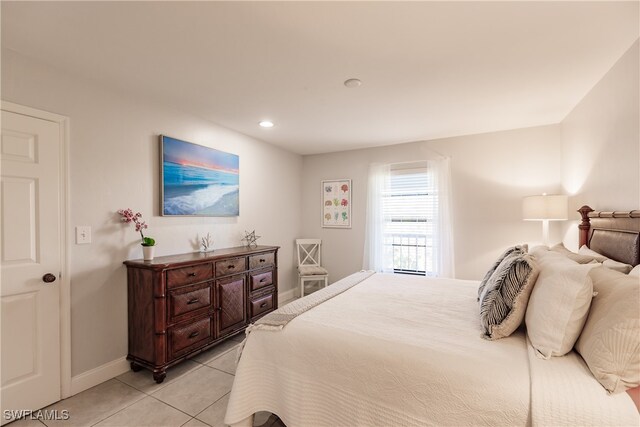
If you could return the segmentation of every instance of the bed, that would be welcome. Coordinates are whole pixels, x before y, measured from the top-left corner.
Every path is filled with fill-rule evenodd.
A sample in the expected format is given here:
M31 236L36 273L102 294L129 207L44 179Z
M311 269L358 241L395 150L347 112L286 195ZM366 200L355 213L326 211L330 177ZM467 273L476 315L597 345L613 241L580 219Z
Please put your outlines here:
M252 425L253 414L262 410L274 413L289 427L314 426L526 425L639 425L638 411L627 393L610 395L594 377L581 357L574 350L565 356L544 360L537 357L522 327L508 337L493 341L482 339L477 298L478 282L380 274L362 271L350 276L324 289L279 309L250 328L242 349L225 419L229 425ZM583 206L580 228L581 243L607 251L607 256L640 264L640 212L599 213Z

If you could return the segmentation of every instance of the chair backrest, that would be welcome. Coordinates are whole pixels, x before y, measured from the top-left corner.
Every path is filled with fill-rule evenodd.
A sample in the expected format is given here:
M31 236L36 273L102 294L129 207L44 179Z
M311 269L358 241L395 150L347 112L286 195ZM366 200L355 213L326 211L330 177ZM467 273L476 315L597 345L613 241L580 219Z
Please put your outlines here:
M296 239L298 266L321 266L321 247L322 241L319 239Z

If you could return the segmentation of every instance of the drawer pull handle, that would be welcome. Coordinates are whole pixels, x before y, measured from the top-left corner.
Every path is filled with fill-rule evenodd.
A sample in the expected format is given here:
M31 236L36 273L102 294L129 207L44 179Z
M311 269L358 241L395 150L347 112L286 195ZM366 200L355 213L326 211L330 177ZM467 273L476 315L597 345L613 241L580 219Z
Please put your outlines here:
M226 268L230 269L234 269L235 267L235 265L228 265L228 267Z
M266 262L266 260L262 258L258 260L260 261L258 262L262 263Z
M260 304L260 308L262 308L266 307L267 303L268 302L262 302L264 303Z
M199 302L199 298L194 298L190 300L186 303L189 305L194 304L198 302Z
M188 276L191 277L195 277L196 275L196 273L194 272L188 273Z
M260 281L262 283L266 281L266 278L261 278Z
M191 333L188 337L190 339L192 339L198 336L200 333L199 331L195 331Z

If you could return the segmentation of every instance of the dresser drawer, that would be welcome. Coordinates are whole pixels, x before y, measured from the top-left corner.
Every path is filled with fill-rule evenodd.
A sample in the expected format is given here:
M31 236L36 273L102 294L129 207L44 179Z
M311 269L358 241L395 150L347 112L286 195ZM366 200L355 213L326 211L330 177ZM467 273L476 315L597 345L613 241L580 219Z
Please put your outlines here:
M211 307L212 297L212 289L210 283L205 283L196 285L189 286L174 290L169 292L168 300L170 320L173 322L179 317L186 314L194 312L200 309L205 309Z
M275 253L269 252L270 253L265 253L257 255L253 255L249 257L249 269L253 269L272 266L275 264Z
M240 273L246 270L246 257L240 258L234 258L222 261L215 262L215 273L217 277L236 273Z
M201 282L213 278L212 264L210 263L168 270L166 273L166 280L167 288L173 288L184 285Z
M268 271L255 273L251 274L250 279L250 291L252 292L259 289L269 286L273 284L273 270Z
M275 294L271 293L260 297L250 301L250 316L252 319L263 314L273 310L274 306L274 295Z
M183 325L179 325L169 329L169 344L170 358L177 357L190 351L212 340L213 332L213 318L208 317Z

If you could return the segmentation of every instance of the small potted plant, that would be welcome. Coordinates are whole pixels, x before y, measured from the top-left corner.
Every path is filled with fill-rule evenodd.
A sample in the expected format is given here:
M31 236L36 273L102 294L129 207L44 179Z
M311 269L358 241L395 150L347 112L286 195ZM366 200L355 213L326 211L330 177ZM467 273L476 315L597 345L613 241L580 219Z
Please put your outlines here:
M148 261L153 260L154 256L155 241L152 237L144 237L143 230L148 228L147 224L141 220L142 214L138 212L134 214L132 210L128 208L129 209L121 209L116 212L122 216L122 221L126 223L134 223L136 232L140 233L142 240L141 244L143 249L143 260Z

